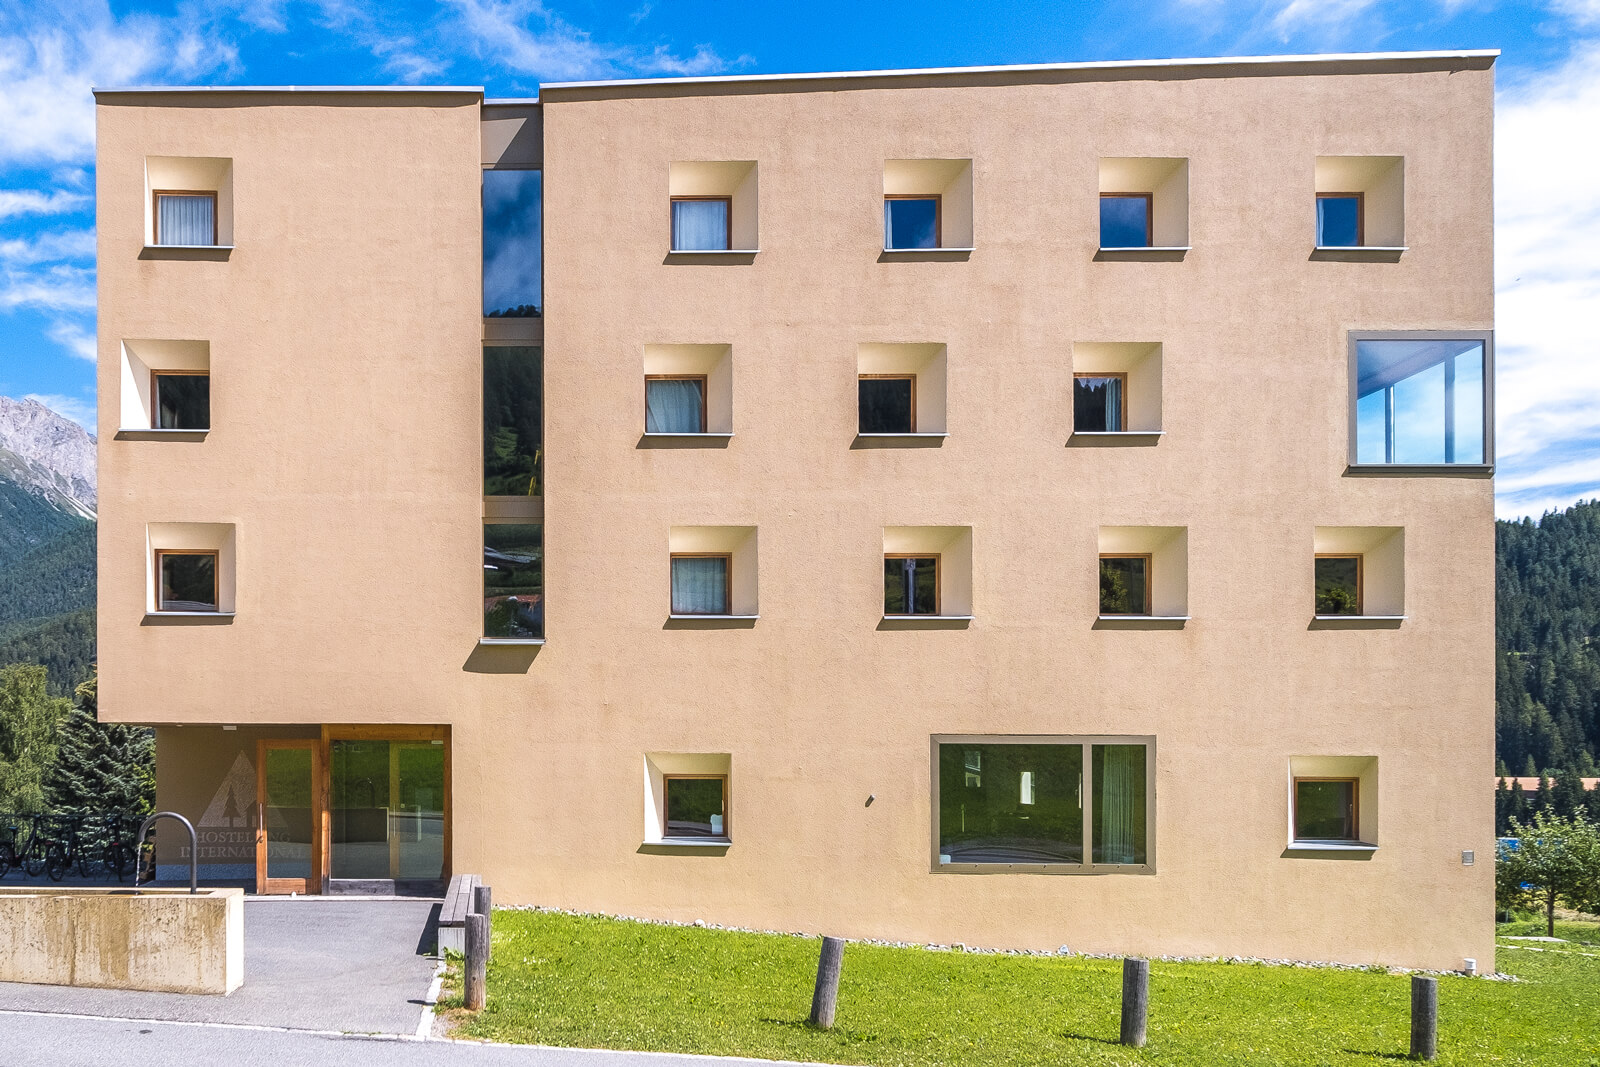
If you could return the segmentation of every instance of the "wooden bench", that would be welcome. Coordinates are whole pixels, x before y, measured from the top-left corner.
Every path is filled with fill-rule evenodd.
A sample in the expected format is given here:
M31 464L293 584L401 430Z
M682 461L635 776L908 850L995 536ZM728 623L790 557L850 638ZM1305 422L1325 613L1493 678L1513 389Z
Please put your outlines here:
M441 955L447 950L461 953L465 952L465 920L472 908L473 889L482 883L480 877L472 874L457 874L451 878L445 893L438 922L437 947Z

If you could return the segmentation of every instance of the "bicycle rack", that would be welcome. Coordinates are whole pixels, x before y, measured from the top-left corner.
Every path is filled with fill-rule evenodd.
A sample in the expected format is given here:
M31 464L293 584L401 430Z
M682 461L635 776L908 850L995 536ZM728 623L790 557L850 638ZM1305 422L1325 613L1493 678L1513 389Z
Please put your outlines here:
M143 821L135 843L134 854L134 885L137 892L138 882L139 862L145 837L154 823L161 818L175 819L184 825L188 831L191 840L190 861L190 894L197 894L197 873L198 851L196 831L191 822L181 814L169 811L153 813Z

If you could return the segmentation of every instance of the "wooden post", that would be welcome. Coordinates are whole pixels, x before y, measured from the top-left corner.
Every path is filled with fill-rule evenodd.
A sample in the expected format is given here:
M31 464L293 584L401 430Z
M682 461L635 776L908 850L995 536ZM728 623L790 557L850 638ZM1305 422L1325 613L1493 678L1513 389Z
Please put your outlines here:
M832 1026L835 1018L844 944L842 939L831 937L823 937L810 1017L809 1021L814 1026L826 1029Z
M487 949L489 937L489 920L485 915L470 912L465 919L464 1002L467 1009L473 1011L482 1010L486 1001L486 983Z
M1424 1060L1436 1059L1437 1047L1437 978L1413 975L1411 982L1411 1025L1410 1056Z
M486 961L492 957L492 892L491 887L483 885L474 886L471 912L483 915L488 922L484 943L484 956Z
M1123 970L1120 1043L1134 1047L1145 1046L1147 1034L1149 960L1140 958L1125 958Z

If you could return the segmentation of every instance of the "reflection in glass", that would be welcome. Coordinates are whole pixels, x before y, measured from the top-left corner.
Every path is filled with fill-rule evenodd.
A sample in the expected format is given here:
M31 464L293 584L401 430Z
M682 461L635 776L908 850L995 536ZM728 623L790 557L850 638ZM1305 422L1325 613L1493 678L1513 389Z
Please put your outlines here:
M722 197L702 198L675 198L671 201L672 251L724 251L730 249L730 221L731 199Z
M161 246L214 246L217 242L216 215L216 197L213 192L187 194L163 193L156 194L155 242Z
M1100 247L1105 248L1149 247L1151 243L1151 196L1147 194L1102 194L1100 200Z
M483 172L483 312L486 317L538 317L542 303L542 172L537 170L488 170Z
M440 881L444 873L444 744L425 741L337 740L330 742L329 808L332 825L331 878Z
M1358 615L1362 614L1361 572L1362 558L1358 555L1344 556L1320 556L1315 559L1315 614L1320 616L1329 615Z
M909 376L860 376L858 383L858 413L860 433L915 433L915 377Z
M213 552L179 552L162 550L157 553L160 586L157 608L162 611L218 612L217 571L217 554Z
M1145 745L1092 745L1091 780L1093 784L1092 857L1095 864L1143 864L1147 862L1146 835L1147 830L1146 757Z
M1091 375L1077 375L1074 380L1074 429L1078 432L1121 432L1124 428L1124 377L1120 375L1095 376Z
M900 615L938 615L938 558L930 556L885 556L884 612L885 616Z
M1297 778L1294 783L1295 796L1294 811L1294 837L1301 841L1354 841L1358 839L1357 808L1358 782L1354 779L1313 779Z
M939 749L939 861L955 863L1081 863L1083 858L1082 745L940 744Z
M894 197L885 199L885 247L889 249L934 249L940 246L939 222L940 202L939 197Z
M726 838L725 809L726 778L719 776L695 776L689 777L667 776L664 781L665 795L665 837L697 837Z
M542 583L542 524L498 524L484 523L484 637L504 639L535 639L543 637L544 611Z
M202 373L156 372L152 377L154 429L200 430L209 429L209 375Z
M279 747L268 745L264 755L265 798L266 864L268 878L310 878L312 874L313 821L312 800L313 776L313 753L311 747Z
M1359 464L1485 464L1485 424L1484 341L1476 339L1376 339L1356 341L1356 457Z
M729 582L730 557L726 555L673 555L670 560L671 574L671 615L724 615L730 613Z
M1317 245L1325 247L1359 247L1362 243L1362 198L1360 194L1325 194L1317 196Z
M539 496L542 492L542 348L535 346L485 346L483 350L483 402L484 496Z
M1150 557L1141 555L1129 556L1100 556L1100 590L1099 613L1103 615L1150 615Z
M646 433L696 434L705 432L705 396L706 380L703 376L667 377L647 377L646 384Z

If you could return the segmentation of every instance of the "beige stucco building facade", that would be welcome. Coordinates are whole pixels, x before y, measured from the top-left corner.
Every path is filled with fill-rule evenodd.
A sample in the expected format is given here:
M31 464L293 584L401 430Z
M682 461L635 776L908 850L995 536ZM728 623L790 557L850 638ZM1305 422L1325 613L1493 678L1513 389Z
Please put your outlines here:
M554 85L534 101L486 101L477 89L99 91L100 714L158 726L158 803L200 824L202 875L252 879L263 891L387 891L474 871L505 901L851 936L1100 952L1247 955L1491 969L1493 616L1491 52ZM526 301L490 299L510 256L520 258ZM500 247L505 204L530 203L516 249ZM485 315L520 301L543 314Z

